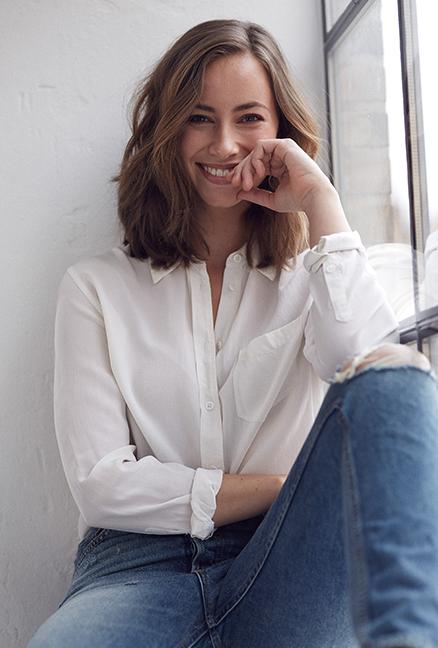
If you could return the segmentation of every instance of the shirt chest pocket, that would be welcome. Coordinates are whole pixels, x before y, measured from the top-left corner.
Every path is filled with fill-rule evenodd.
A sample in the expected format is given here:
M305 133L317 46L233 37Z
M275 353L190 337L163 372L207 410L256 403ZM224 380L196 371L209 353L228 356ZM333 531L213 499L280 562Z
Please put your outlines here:
M266 418L271 408L278 403L288 394L299 379L297 372L297 360L304 342L303 329L306 321L301 317L281 328L256 338L244 349L240 351L238 359L233 376L233 385L236 405L238 416L248 421L262 423Z

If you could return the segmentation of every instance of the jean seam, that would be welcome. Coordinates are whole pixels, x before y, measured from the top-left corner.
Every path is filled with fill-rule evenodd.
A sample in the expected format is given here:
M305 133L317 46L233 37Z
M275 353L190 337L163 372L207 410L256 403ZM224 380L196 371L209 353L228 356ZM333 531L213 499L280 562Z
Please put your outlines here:
M222 562L223 561L225 546L225 541L223 537L218 532L217 539L217 549L215 553L215 559L214 563L217 564Z
M210 601L208 583L204 569L199 573L202 574L202 579L204 587L203 591L204 595L203 597L204 599L205 612L209 613L207 619L206 617L206 622L209 629L210 635L211 640L214 646L221 648L222 645L216 630L217 625L214 619L211 608Z
M81 556L77 563L76 568L80 567L89 553L105 540L113 531L110 529L100 529L93 540L90 543L81 555Z
M211 610L210 599L208 589L208 585L204 569L199 569L195 571L200 586L204 610L204 614L205 618L202 624L199 626L176 647L179 648L190 648L193 646L208 632L212 643L216 648L221 648L222 645L216 630L216 625Z
M350 590L355 592L355 605L354 610L356 631L359 633L369 621L369 615L367 611L367 604L369 589L367 583L367 573L360 513L361 508L356 475L351 448L351 428L340 404L338 418L338 424L342 432L342 476L344 505L348 514L345 518L345 525L346 551L351 561L349 572ZM354 579L354 587L352 587L351 579Z
M176 646L176 648L190 648L196 644L208 631L208 624L204 621L201 625L196 628L188 637L185 637L183 641Z

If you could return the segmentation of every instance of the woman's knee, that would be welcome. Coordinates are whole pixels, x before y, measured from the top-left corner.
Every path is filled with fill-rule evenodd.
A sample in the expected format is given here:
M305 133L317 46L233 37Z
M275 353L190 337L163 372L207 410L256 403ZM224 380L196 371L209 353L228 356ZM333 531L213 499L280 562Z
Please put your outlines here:
M430 372L431 366L426 356L410 346L389 343L385 343L369 349L366 349L361 353L349 359L334 376L334 382L342 382L353 377L356 374L369 367L381 367L411 366L420 368Z

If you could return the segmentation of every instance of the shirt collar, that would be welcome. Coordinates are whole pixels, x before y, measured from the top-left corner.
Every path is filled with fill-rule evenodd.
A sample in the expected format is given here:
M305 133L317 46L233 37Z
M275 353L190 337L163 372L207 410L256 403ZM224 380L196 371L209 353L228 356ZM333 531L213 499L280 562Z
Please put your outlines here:
M277 273L275 266L270 266L261 268L257 268L260 256L258 246L256 246L253 257L255 269L263 275L272 281L276 279ZM246 242L242 247L242 248L231 254L228 258L227 262L235 257L236 254L242 256L246 260Z
M277 275L277 271L276 267L272 265L261 268L257 268L257 265L260 261L260 252L257 244L254 251L254 265L257 270L264 276L268 278L269 280L274 281Z
M174 264L168 268L154 268L151 262L148 258L152 279L154 284L157 284L162 279L166 276L173 272L176 268L180 266L182 262L178 261Z
M258 271L266 277L272 281L274 281L277 275L277 270L274 265L273 267L272 265L270 266L261 268L257 268Z
M172 272L181 265L181 261L177 262L168 268L154 268L149 260L150 269L152 278L154 284L156 284ZM259 272L270 280L274 281L277 275L277 269L273 265L261 268L256 268ZM236 253L243 255L246 259L246 245L236 252L232 253L229 258L233 257ZM257 265L257 258L254 260L256 261L255 265Z

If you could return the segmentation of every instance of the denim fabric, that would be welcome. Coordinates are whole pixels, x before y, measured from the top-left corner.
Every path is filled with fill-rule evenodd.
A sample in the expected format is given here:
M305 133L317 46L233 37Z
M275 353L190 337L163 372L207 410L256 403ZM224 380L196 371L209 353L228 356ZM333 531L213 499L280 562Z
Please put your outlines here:
M156 536L92 529L79 547L73 581L64 603L35 635L28 648L140 648L226 647L231 648L352 648L358 646L378 648L438 648L438 410L436 384L431 374L414 367L369 368L345 382L332 384L309 437L280 494L266 516L218 529L212 537L204 541L186 536Z

